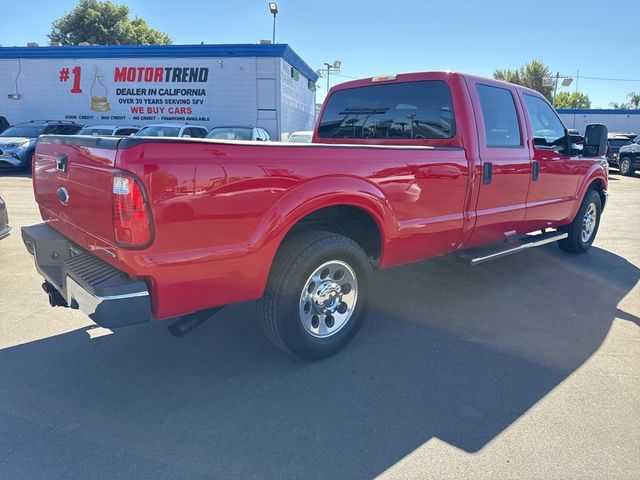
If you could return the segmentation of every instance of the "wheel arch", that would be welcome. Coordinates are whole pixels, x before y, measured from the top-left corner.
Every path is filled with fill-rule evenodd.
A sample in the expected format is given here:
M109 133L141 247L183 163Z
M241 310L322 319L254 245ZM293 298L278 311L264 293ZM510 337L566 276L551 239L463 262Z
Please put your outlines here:
M333 176L320 178L304 183L288 192L264 214L251 240L251 250L260 251L267 264L263 265L267 276L263 279L265 285L275 257L284 240L289 236L301 231L313 229L325 229L344 234L361 245L367 254L373 257L373 264L383 264L386 251L385 247L389 239L397 234L398 228L390 203L381 190L374 184L361 179L344 176ZM357 224L364 227L361 231L348 227L345 223L345 218L356 220ZM375 234L374 239L369 241L363 241L365 233Z

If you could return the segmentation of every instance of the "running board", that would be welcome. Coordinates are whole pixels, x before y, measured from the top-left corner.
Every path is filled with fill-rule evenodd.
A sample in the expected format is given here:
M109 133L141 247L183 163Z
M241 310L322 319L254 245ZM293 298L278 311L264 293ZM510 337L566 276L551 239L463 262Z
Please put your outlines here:
M564 232L554 231L535 235L526 235L517 240L489 245L491 246L471 249L460 253L461 257L468 259L471 265L477 265L483 263L513 254L518 253L531 248L537 247L564 239L568 237L568 233Z

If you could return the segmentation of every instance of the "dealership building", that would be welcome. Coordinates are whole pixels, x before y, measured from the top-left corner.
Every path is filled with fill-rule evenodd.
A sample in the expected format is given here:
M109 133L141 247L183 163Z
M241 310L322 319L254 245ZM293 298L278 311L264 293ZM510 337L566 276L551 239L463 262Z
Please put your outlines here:
M226 125L263 127L276 139L286 139L292 131L312 129L315 117L315 96L317 74L286 44L254 44L202 45L134 46L86 46L0 47L0 114L13 123L41 119L74 121L80 124L128 124L143 125L163 122L194 123L209 127Z
M640 134L640 110L591 109L559 109L558 113L567 128L574 128L584 133L586 125L598 123L606 125L609 132L630 133L635 133Z

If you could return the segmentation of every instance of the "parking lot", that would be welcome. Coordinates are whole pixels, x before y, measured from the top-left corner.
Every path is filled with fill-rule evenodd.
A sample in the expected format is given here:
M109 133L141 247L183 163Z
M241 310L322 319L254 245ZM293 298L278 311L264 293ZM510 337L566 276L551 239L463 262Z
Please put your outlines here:
M0 242L0 478L368 478L379 475L390 478L640 478L640 175L630 178L611 174L610 197L595 245L585 256L569 256L552 245L472 268L453 256L381 272L375 278L373 304L363 329L346 351L323 362L308 363L285 356L264 338L256 322L253 302L230 306L184 339L170 337L161 323L130 327L105 335L77 311L49 308L31 259L22 245L19 226L39 221L28 175L0 176L0 194L7 204L14 233Z

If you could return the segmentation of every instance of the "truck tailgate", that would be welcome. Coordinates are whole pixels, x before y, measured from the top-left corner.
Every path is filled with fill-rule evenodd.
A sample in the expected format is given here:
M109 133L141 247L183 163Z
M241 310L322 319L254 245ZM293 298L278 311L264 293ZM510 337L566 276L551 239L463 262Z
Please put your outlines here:
M44 136L38 140L34 165L33 178L35 196L43 217L59 230L65 231L74 230L83 232L83 238L88 235L108 244L114 244L112 201L112 173L115 166L116 150L120 138Z

